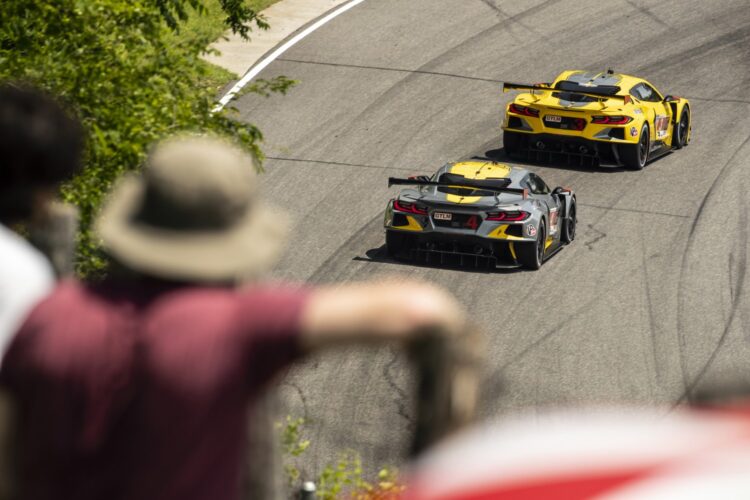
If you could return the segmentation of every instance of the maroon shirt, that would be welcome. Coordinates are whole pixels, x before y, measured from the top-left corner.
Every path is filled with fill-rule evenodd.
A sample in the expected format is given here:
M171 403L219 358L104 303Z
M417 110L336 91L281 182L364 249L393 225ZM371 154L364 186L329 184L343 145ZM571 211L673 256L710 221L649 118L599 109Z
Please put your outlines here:
M180 499L231 499L238 498L248 403L255 397L262 385L299 354L298 331L300 313L307 294L299 289L259 288L238 291L224 288L155 285L126 287L107 284L92 288L73 282L63 283L31 313L3 360L1 381L14 395L20 407L21 482L24 499Z

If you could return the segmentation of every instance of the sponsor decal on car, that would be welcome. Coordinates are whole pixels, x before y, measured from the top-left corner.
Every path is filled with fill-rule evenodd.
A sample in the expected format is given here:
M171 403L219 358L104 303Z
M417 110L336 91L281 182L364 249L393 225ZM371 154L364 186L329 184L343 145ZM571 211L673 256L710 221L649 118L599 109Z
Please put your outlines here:
M527 225L526 230L528 236L532 237L536 236L537 232L537 228L532 224L528 224L530 225Z
M638 134L638 129L634 126L630 128L630 134L632 137L636 137Z
M551 208L550 211L550 234L556 234L558 230L559 222L559 208Z
M654 120L654 125L656 132L657 138L662 138L667 135L668 125L669 123L667 115L657 115Z

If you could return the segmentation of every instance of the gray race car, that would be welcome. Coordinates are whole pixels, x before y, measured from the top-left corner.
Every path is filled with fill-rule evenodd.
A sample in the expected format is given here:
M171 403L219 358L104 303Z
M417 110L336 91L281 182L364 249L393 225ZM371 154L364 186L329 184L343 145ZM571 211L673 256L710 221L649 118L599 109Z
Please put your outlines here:
M386 246L389 256L399 259L412 259L428 263L466 265L491 268L497 267L539 269L544 261L574 239L576 228L576 197L571 189L559 187L551 190L539 176L525 169L491 161L472 160L445 164L432 176L419 176L406 179L389 178L389 185L412 185L416 187L402 190L397 197L389 201L385 212Z

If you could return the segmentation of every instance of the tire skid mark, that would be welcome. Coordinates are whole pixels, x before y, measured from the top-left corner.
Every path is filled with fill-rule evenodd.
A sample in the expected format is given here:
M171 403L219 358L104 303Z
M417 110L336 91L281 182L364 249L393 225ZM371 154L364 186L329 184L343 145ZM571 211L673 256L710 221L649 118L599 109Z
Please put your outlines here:
M499 22L482 30L456 45L449 48L418 67L416 71L428 71L434 66L447 59L454 53L475 42L484 38L491 32L504 28L522 17L540 9L562 1L563 0L547 0L538 6L531 7L508 19ZM410 83L419 76L417 72L413 74L408 74L402 78L396 81L379 95L359 112L339 128L345 131L350 130L365 117L373 115L375 110L381 106L385 102L389 101L391 95L397 92L404 86ZM296 145L303 146L308 137L303 137Z
M690 381L681 397L675 402L674 407L686 401L692 401L693 392L696 387L701 381L713 363L720 350L725 344L737 314L741 296L744 289L744 283L746 272L747 239L743 239L740 245L740 251L741 257L738 263L737 277L737 281L734 287L730 287L731 305L729 316L725 321L721 335L717 343L712 350L708 358L695 376ZM747 226L747 211L743 210L740 220L743 227Z
M475 81L481 81L496 84L503 83L503 80L451 73L419 70L419 69L414 70L410 69L377 66L342 63L335 63L324 61L313 61L287 58L279 59L281 61L302 64L325 66L341 68L360 69L378 71L435 76L436 76Z
M336 266L337 260L341 258L341 254L343 250L351 247L356 243L363 239L364 236L373 230L373 226L382 219L383 213L378 214L366 222L345 241L335 249L327 259L316 268L307 281L312 284L317 284L322 283L324 279L330 280L332 274Z
M690 376L686 358L687 342L684 331L685 326L683 318L687 308L683 292L688 272L688 257L692 252L695 241L697 227L701 220L708 201L713 199L718 187L726 177L726 173L733 164L742 165L734 161L739 154L750 142L750 134L745 139L735 150L731 156L719 170L707 192L703 197L695 217L691 225L686 247L683 253L678 284L678 301L677 330L680 366L684 388L683 393L672 406L675 407L686 401L690 401L692 397L692 392L705 374L715 358L718 351L725 341L737 309L739 293L732 303L729 320L725 324L717 345L713 350L708 359L694 377ZM742 264L739 269L742 280L738 279L737 285L740 292L744 281L746 252L741 256ZM741 231L743 238L741 247L746 248L747 242L746 235L747 228L742 226ZM745 221L745 226L747 222L746 210L743 210L740 219Z
M309 422L308 401L304 392L300 386L290 377L288 375L283 378L281 385L290 387L298 394L301 404L302 402L303 413L302 417L305 422Z
M692 23L682 26L678 29L674 29L670 36L665 38L663 34L654 32L652 36L645 38L634 44L629 44L623 51L610 53L605 59L587 63L589 67L608 67L613 60L630 59L627 54L638 53L649 53L654 51L654 46L659 44L666 40L673 40L685 35L689 35L695 32L705 32L706 19L696 19ZM686 64L681 55L698 48L691 46L676 54L669 53L655 61L647 63L629 70L630 74L637 74L652 75L650 79L654 81L655 75L661 74L667 65ZM723 10L720 14L722 18L737 19L748 12L746 7L739 7L732 10ZM610 19L610 24L628 23L629 14L624 14ZM718 48L727 44L720 42L713 47L707 48ZM724 37L723 42L732 43L731 37ZM701 47L711 43L717 39L713 39L699 46ZM724 32L718 29L710 32ZM672 67L665 72L673 72ZM711 22L717 19L711 17ZM671 44L665 48L668 50Z
M742 46L750 36L750 26L745 26L730 32L725 32L718 36L697 46L692 46L678 52L655 62L643 65L634 70L634 74L650 74L667 71L677 65L685 67L690 61L702 57L714 50L727 46L738 46L741 50L745 50Z
M632 7L638 12L644 16L647 17L663 27L667 28L671 28L671 26L650 11L647 7L636 4L633 0L626 0L626 3Z
M515 21L520 26L537 36L538 36L548 43L551 41L548 36L533 29L521 21L521 14L514 16L510 16L505 12L491 0L478 0L486 5L495 12L498 17L507 20ZM549 0L536 7L536 9L544 9L552 0ZM514 34L509 28L508 31L516 40L521 38Z
M519 361L535 349L554 336L561 331L561 329L576 319L583 313L588 312L593 305L602 300L609 297L607 294L598 294L573 311L573 313L558 323L524 348L518 353L511 356L511 360L502 365L498 370L502 372ZM628 274L640 270L643 263L639 262L637 266L633 266L623 271L623 274ZM660 253L656 253L649 256L648 259L659 257Z
M653 297L651 292L649 266L646 257L647 252L645 235L643 229L645 223L639 225L641 237L641 266L643 271L644 281L644 286L649 326L653 367L654 372L657 384L663 380L663 374L660 368L661 364L659 362L658 353L657 332L658 328L654 312Z
M396 365L398 361L398 354L394 346L389 347L390 359L383 367L382 375L384 379L395 394L394 402L396 405L398 415L404 419L409 425L410 429L415 423L412 416L409 411L409 406L408 402L412 399L403 388L398 385L391 371Z
M589 250L593 250L593 246L608 235L606 233L595 228L593 224L587 224L587 227L592 231L596 233L593 239L582 242L587 248Z

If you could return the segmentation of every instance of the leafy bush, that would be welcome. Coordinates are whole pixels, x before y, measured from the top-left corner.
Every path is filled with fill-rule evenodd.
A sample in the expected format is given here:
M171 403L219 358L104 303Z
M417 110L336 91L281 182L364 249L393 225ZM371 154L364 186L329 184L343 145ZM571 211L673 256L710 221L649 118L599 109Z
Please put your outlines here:
M367 481L364 475L361 459L358 453L351 450L347 450L338 454L338 458L324 467L322 471L314 481L316 485L316 496L324 500L334 500L338 498L346 498L356 500L379 500L396 499L404 487L399 483L397 471L393 468L385 467L380 469L374 481ZM289 486L293 488L298 488L301 480L305 480L299 468L291 462L304 454L310 446L310 441L303 437L304 419L287 416L285 423L278 423L276 427L280 429L280 438L285 461L285 469Z
M25 81L61 97L79 116L89 134L84 171L63 188L63 197L80 208L82 226L78 249L78 271L85 276L104 269L104 261L88 228L104 197L118 176L139 166L153 141L179 131L213 132L231 137L262 159L258 144L263 136L255 126L232 120L232 109L213 114L217 89L207 84L212 78L211 68L199 58L213 40L209 32L188 37L175 37L174 30L179 29L190 13L206 13L202 0L3 0L0 12L0 80ZM220 0L229 27L246 35L251 22L260 27L266 26L255 11L239 0ZM282 77L272 82L260 82L250 90L285 92L292 82Z

